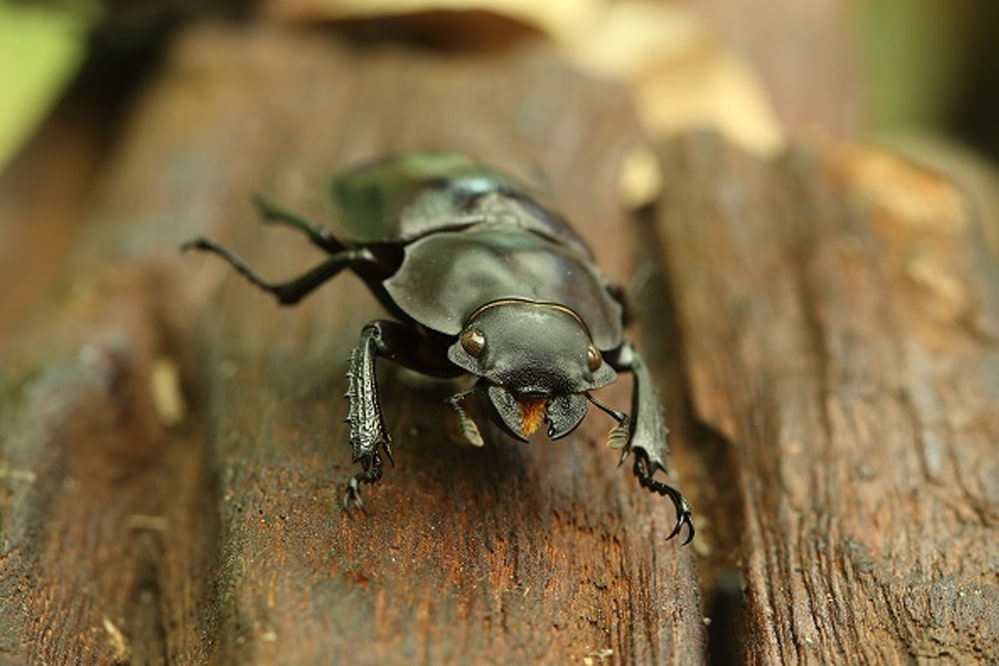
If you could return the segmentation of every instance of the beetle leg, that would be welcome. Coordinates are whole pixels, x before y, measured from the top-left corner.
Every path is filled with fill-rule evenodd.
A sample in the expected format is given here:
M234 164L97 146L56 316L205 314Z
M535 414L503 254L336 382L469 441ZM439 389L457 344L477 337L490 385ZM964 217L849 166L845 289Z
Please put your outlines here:
M375 262L374 256L365 248L348 249L334 254L308 272L299 277L284 283L271 283L262 278L241 258L213 241L203 238L197 238L182 244L182 251L194 250L210 252L222 258L253 284L275 296L281 305L293 305L343 270L364 263Z
M299 230L305 233L313 244L331 254L343 251L345 247L327 230L315 225L293 213L278 206L260 194L255 194L252 201L260 216L265 223L272 223L285 225Z
M454 376L454 369L435 366L433 362L432 343L416 329L394 321L373 321L363 328L359 342L352 352L347 373L348 388L346 396L350 402L347 419L349 426L353 462L361 464L363 469L350 480L344 502L347 510L352 503L363 509L360 497L360 484L374 484L382 478L384 464L383 455L392 463L391 439L385 427L377 383L375 362L377 358L389 359L411 369L443 376Z
M656 471L666 472L664 460L668 449L667 442L668 428L663 417L660 398L647 367L636 351L629 345L625 343L613 364L616 370L633 372L634 381L632 404L632 415L622 420L615 415L614 411L595 403L620 421L618 426L628 428L627 438L622 446L621 464L631 453L635 455L633 472L641 485L651 491L670 498L676 510L677 518L675 525L667 538L672 538L681 532L685 524L688 528L688 535L683 544L689 543L693 538L695 530L689 503L678 490L654 478ZM612 431L612 445L614 440Z
M344 508L349 511L351 503L363 509L360 491L360 484L373 484L381 479L384 465L382 451L391 462L390 437L385 428L376 379L375 357L393 358L394 353L389 347L383 334L383 325L389 323L376 321L365 326L358 344L352 351L347 372L349 409L346 421L349 425L353 462L361 464L363 469L351 478L344 499Z

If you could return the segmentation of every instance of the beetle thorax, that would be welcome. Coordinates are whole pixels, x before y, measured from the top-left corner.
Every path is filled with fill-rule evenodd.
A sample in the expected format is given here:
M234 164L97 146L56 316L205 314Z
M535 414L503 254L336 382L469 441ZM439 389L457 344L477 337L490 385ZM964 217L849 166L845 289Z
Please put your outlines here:
M458 366L505 388L516 395L553 395L579 392L594 387L594 370L599 370L594 361L599 352L592 344L585 324L571 310L559 305L516 300L504 300L487 304L474 313L465 324L457 342L450 348L449 357Z
M548 435L556 439L571 432L585 415L587 403L586 392L614 381L616 374L592 342L586 325L572 310L557 304L505 299L490 303L478 309L466 322L457 340L448 350L449 359L456 365L480 378L499 423L517 438L525 439L544 422L548 423Z

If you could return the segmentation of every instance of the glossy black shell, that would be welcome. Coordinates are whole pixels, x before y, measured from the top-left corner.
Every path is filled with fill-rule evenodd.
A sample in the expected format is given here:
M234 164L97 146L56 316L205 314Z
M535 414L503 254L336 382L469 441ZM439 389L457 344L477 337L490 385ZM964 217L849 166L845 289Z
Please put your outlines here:
M515 298L563 305L574 311L586 324L595 345L602 350L614 349L621 343L621 312L619 304L608 296L600 275L591 263L567 247L552 242L534 233L502 224L484 224L454 232L442 232L427 236L407 246L403 262L399 269L384 285L396 304L414 319L431 328L450 335L457 335L470 315L484 304L497 300Z
M530 196L525 188L505 174L480 164L465 155L446 153L413 153L360 167L333 180L329 190L332 212L341 240L356 245L407 243L430 233L486 222L529 230L571 247L586 258L593 259L589 247L562 219L542 207Z
M334 180L330 191L339 238L347 244L371 247L377 254L379 245L404 249L400 264L382 283L393 304L414 321L447 335L457 335L473 311L494 300L511 298L560 304L574 311L588 327L595 346L604 351L616 348L622 343L622 309L607 289L607 281L595 266L588 246L564 221L541 206L508 176L483 166L462 155L419 153L363 167Z

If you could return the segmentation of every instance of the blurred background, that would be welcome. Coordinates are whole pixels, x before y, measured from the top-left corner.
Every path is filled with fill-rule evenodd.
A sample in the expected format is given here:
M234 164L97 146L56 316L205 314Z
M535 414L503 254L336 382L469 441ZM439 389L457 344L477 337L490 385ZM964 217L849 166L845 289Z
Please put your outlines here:
M113 112L133 97L172 35L186 23L211 17L237 21L266 21L333 31L348 39L367 41L409 41L432 48L457 51L495 49L527 39L548 39L584 67L606 75L627 78L645 92L654 78L688 109L672 112L674 124L720 124L751 142L766 144L777 127L786 134L862 137L909 134L955 141L995 161L999 154L999 8L989 0L848 0L725 2L721 0L556 0L545 3L508 0L273 0L256 3L161 1L134 3L94 0L31 1L1 0L0 11L0 77L5 91L0 98L0 168L6 168L60 106L89 105L113 124ZM691 108L691 91L735 103L742 121L723 117L723 109Z
M991 188L999 146L999 3L989 0L760 0L733 2L729 0L547 0L266 0L256 3L155 0L139 3L94 0L0 1L0 280L22 284L50 279L43 267L61 257L101 174L101 166L127 133L128 111L158 72L158 63L177 34L196 21L283 24L291 30L325 31L354 44L393 42L455 54L506 49L530 40L545 40L584 71L628 83L646 132L651 138L711 127L746 149L765 155L778 154L788 143L879 142L968 182L968 187ZM0 310L0 341L42 287L10 292ZM31 246L33 260L13 263L13 248Z

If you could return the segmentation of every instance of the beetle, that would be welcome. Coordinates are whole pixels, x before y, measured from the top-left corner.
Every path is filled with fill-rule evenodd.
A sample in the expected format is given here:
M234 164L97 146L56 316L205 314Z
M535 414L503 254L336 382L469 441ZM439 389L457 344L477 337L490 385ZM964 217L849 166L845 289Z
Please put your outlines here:
M449 398L465 438L478 447L484 443L478 427L461 405L470 394L482 396L493 421L511 437L524 441L544 423L551 440L566 436L578 426L592 404L618 422L609 435L609 446L621 449L620 466L633 454L633 471L641 486L672 500L677 514L669 539L688 527L687 544L695 535L690 504L678 490L653 477L658 470L664 473L668 430L648 367L624 336L625 312L623 293L598 270L590 248L562 217L545 208L512 178L461 154L422 152L371 162L333 179L328 192L340 233L336 235L258 196L253 200L263 221L295 228L330 256L300 277L279 284L264 280L238 256L203 236L186 242L181 249L212 252L283 305L293 305L346 268L358 275L395 320L377 320L365 325L348 361L348 417L353 461L362 467L348 482L343 506L363 508L361 484L374 484L382 478L385 459L392 460L391 440L383 419L375 368L377 358L387 359L424 374L444 378L474 375L474 387ZM614 382L621 371L634 375L630 415L600 403L589 392Z

